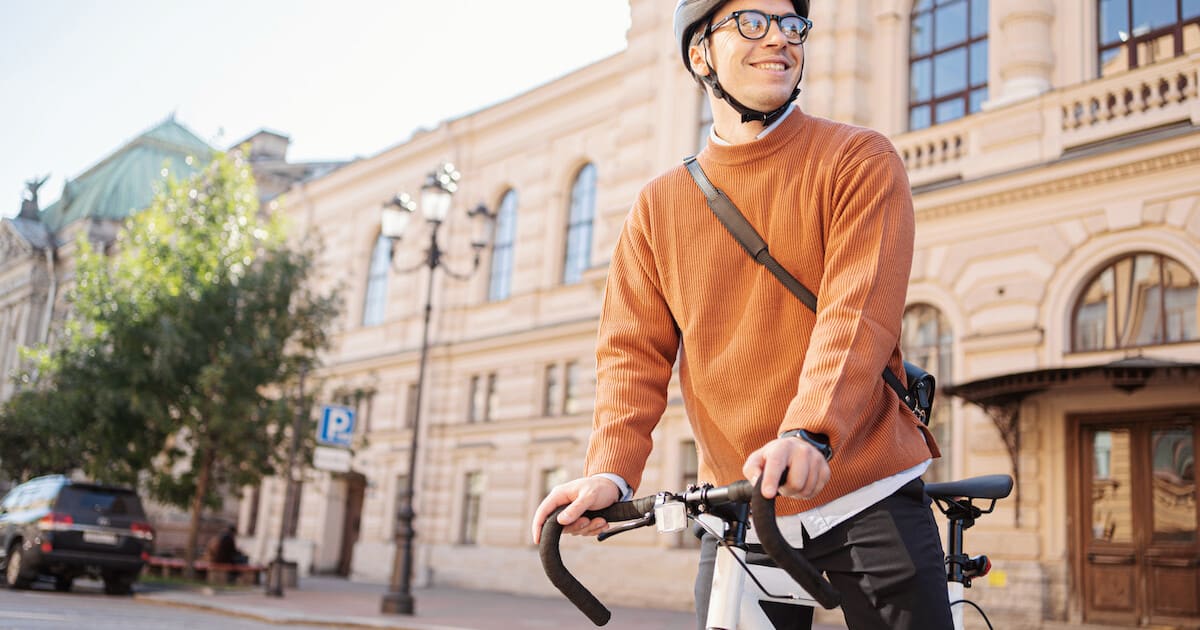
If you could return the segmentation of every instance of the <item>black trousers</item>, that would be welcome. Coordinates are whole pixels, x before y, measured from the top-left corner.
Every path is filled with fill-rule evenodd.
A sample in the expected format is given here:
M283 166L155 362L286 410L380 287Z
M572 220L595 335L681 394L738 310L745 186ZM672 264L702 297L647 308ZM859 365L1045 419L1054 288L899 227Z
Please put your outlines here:
M891 495L815 539L805 536L803 554L817 568L825 572L828 579L842 594L842 610L849 630L950 630L953 626L948 603L943 548L923 482L918 478L906 484ZM702 542L700 566L695 588L699 628L704 629L717 549L717 540L707 534ZM776 604L777 608L766 611L779 630L806 630L812 624L807 609ZM805 611L794 620L777 620L781 611Z

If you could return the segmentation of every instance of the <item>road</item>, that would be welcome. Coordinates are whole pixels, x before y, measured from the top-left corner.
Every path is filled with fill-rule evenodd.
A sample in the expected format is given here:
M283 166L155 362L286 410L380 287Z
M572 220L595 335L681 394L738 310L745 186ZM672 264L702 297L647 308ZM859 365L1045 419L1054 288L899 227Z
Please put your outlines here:
M169 627L173 630L196 630L218 628L222 630L256 630L277 629L282 626L229 616L145 602L129 597L108 596L103 594L101 584L80 579L70 593L56 593L46 584L36 584L33 590L17 591L0 588L0 630L50 629L57 630L76 630L83 628L90 630L158 630ZM287 628L308 628L314 630L320 626L291 625Z

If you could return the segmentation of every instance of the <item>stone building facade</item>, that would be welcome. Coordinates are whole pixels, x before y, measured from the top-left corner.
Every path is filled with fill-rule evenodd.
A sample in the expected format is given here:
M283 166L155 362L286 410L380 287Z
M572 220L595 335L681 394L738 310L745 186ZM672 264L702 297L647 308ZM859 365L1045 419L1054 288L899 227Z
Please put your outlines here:
M997 569L969 593L1006 627L1064 627L1086 623L1195 625L1200 615L1200 578L1194 455L1200 424L1200 131L1200 10L1194 2L1123 0L855 0L814 3L801 106L808 113L879 129L891 138L909 170L918 228L903 342L907 356L933 369L942 387L934 422L947 456L932 474L943 479L1004 472L1017 478L1017 490L970 531L968 552L990 554ZM392 571L396 517L407 475L415 474L418 580L458 586L551 594L528 534L529 516L550 485L580 475L591 422L595 336L608 260L626 213L643 183L696 150L708 127L700 93L681 67L664 2L632 0L627 50L523 94L424 132L376 156L291 188L285 205L298 238L321 239L323 282L343 287L348 302L322 373L327 402L355 406L360 422L350 473L304 472L297 522L287 525L286 554L307 570L385 581ZM429 367L422 396L418 466L409 468L426 276L396 271L419 262L427 238L419 221L399 243L380 238L380 206L400 191L416 192L427 172L448 160L464 173L453 214L440 234L452 269L470 267L466 210L480 202L503 215L479 272L462 282L439 271L433 282ZM695 560L691 541L642 531L601 544L567 541L567 561L605 601L688 608ZM640 493L679 488L696 477L696 453L675 386ZM271 556L281 524L282 482L268 480L242 503L243 542L260 560Z

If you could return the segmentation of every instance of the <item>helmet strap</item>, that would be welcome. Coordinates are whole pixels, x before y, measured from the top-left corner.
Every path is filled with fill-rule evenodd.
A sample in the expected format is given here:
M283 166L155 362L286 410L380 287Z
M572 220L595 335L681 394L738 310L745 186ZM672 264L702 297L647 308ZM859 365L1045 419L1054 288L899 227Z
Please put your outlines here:
M784 114L801 92L800 86L803 76L803 65L806 59L802 60L802 69L795 87L786 102L778 108L768 112L753 109L741 103L721 86L716 71L707 60L707 44L705 50L705 64L708 70L708 74L700 77L701 81L711 89L714 96L727 102L741 117L741 123L760 122L765 126L770 126Z

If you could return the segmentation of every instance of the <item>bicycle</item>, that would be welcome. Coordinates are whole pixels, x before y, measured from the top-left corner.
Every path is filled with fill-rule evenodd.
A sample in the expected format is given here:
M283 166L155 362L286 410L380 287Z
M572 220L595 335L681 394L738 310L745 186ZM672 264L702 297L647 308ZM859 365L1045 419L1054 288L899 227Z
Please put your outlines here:
M741 621L753 622L756 628L772 628L766 617L751 610L744 621L742 599L749 593L755 599L830 609L840 605L840 594L825 577L785 540L775 521L774 500L763 499L759 486L744 480L716 488L710 484L690 486L680 494L665 492L615 504L605 509L585 513L588 518L601 517L616 525L599 536L600 541L633 529L655 525L660 534L682 531L691 519L717 538L729 554L718 552L705 628L717 630L735 630ZM965 605L972 605L982 616L989 629L993 627L981 607L962 596L973 580L986 575L992 566L986 555L968 557L963 551L963 534L979 517L994 510L996 502L1010 494L1014 480L1008 475L988 475L956 481L926 484L925 490L949 520L949 538L946 556L948 590L955 629L962 630L964 622L962 612ZM539 552L545 573L558 590L597 626L607 625L612 613L568 571L563 563L559 548L562 526L556 522L560 507L543 524ZM764 552L794 583L772 578L771 573L752 571L747 540L748 527L752 524ZM748 575L760 592L747 591L744 583ZM803 592L774 592L798 584ZM991 500L986 510L974 502Z

